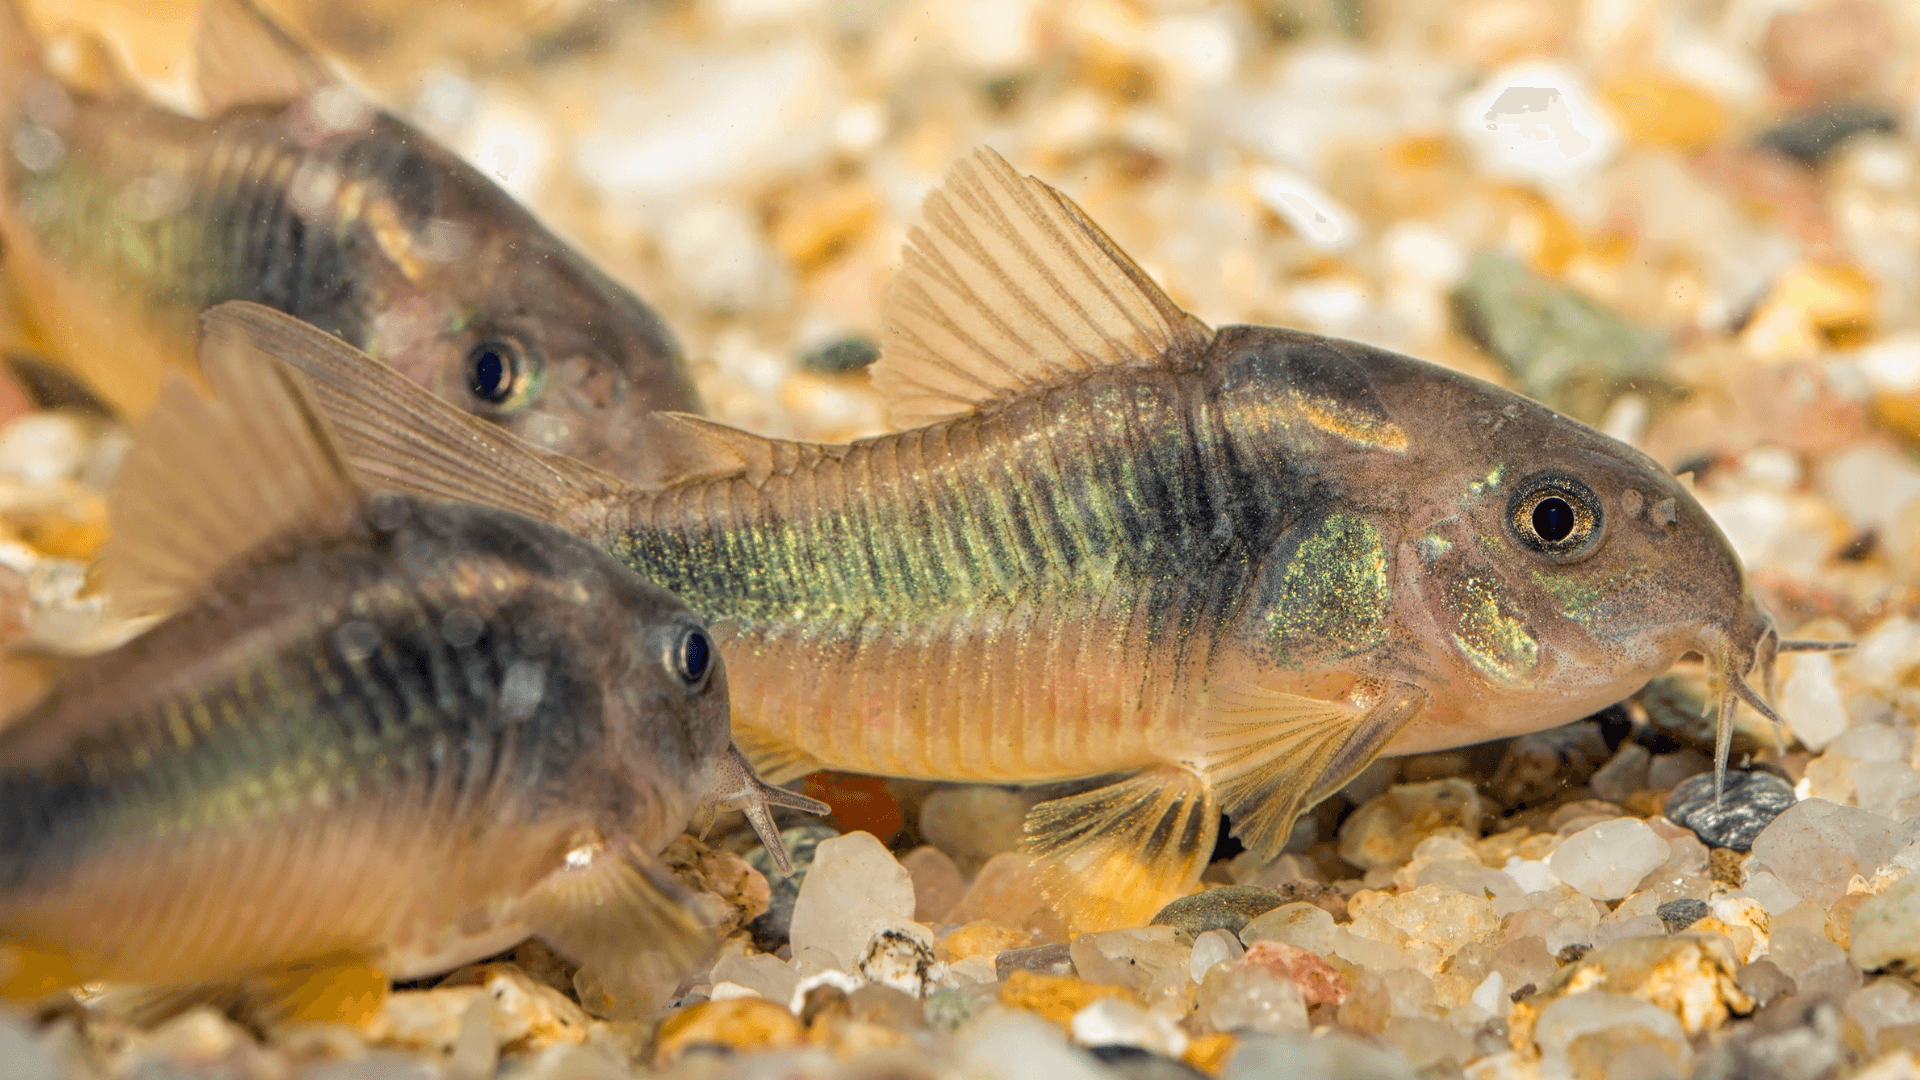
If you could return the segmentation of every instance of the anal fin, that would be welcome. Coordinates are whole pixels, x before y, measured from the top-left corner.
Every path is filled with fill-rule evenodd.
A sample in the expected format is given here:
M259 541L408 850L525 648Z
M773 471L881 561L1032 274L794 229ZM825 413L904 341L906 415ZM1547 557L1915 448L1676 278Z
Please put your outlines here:
M1025 818L1026 850L1040 863L1044 890L1075 933L1143 925L1162 907L1192 890L1214 849L1220 813L1206 781L1187 769L1161 765L1096 789L1036 804Z
M1304 697L1244 684L1210 687L1203 724L1206 773L1233 825L1233 832L1258 858L1269 861L1280 856L1297 816L1334 792L1378 756L1392 738L1419 714L1428 699L1424 691L1398 682L1367 707Z

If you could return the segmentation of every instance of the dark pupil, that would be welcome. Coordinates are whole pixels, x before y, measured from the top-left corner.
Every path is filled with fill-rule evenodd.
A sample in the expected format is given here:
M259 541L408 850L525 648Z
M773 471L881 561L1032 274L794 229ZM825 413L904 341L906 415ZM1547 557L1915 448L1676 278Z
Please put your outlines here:
M484 344L476 347L470 355L469 384L471 391L481 399L494 403L500 402L509 396L512 388L511 363L498 346Z
M1562 541L1572 533L1575 525L1575 514L1573 509L1563 498L1549 497L1538 502L1532 512L1532 523L1535 531L1542 540L1550 543Z
M683 678L690 683L699 681L707 671L710 660L710 646L705 634L696 631L688 634L683 643L681 661Z

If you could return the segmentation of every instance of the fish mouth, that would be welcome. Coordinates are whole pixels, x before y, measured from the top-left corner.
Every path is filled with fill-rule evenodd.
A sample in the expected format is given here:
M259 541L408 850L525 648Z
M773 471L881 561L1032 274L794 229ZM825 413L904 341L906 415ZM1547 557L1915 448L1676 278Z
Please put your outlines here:
M1853 648L1853 642L1781 638L1771 616L1749 600L1745 626L1732 631L1723 626L1713 626L1696 646L1707 662L1718 691L1714 766L1716 805L1723 789L1732 740L1734 711L1741 701L1779 728L1785 724L1767 700L1776 695L1776 670L1779 654L1790 652L1830 652ZM1748 680L1757 671L1764 693Z

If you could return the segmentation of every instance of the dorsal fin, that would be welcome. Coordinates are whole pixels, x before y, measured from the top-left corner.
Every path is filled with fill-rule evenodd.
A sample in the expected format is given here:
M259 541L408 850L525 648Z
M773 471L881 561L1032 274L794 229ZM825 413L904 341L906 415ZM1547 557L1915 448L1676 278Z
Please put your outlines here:
M206 115L215 116L239 106L287 104L337 80L324 61L273 21L250 0L203 0L194 40L195 83Z
M607 500L634 490L627 482L565 457L532 448L497 426L467 414L390 367L329 334L275 309L244 301L228 301L202 316L203 333L228 333L246 339L276 361L298 371L313 404L328 420L342 454L366 485L492 506L588 535L597 535L593 521L584 520Z
M354 528L361 497L325 426L294 381L246 338L211 327L201 342L200 366L214 397L210 401L184 379L173 375L135 437L108 501L113 534L103 552L103 575L117 608L125 614L168 608L193 595L219 570L268 542L342 535Z
M1035 178L1019 176L994 150L983 148L954 166L944 184L924 202L925 227L910 230L903 268L886 301L884 353L871 370L874 385L888 397L893 422L901 428L963 414L985 403L1052 385L1106 366L1180 367L1196 358L1212 337L1209 328L1177 306L1070 198Z

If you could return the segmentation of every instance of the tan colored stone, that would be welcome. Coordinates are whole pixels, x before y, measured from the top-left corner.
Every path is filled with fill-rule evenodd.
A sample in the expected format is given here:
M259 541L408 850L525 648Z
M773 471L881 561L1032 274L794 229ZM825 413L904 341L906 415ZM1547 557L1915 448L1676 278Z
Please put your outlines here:
M674 1012L661 1024L656 1041L655 1060L658 1065L670 1063L688 1048L701 1045L717 1045L739 1050L774 1050L791 1048L802 1044L807 1036L800 1021L784 1007L758 998L738 998L729 1000L703 1002Z

